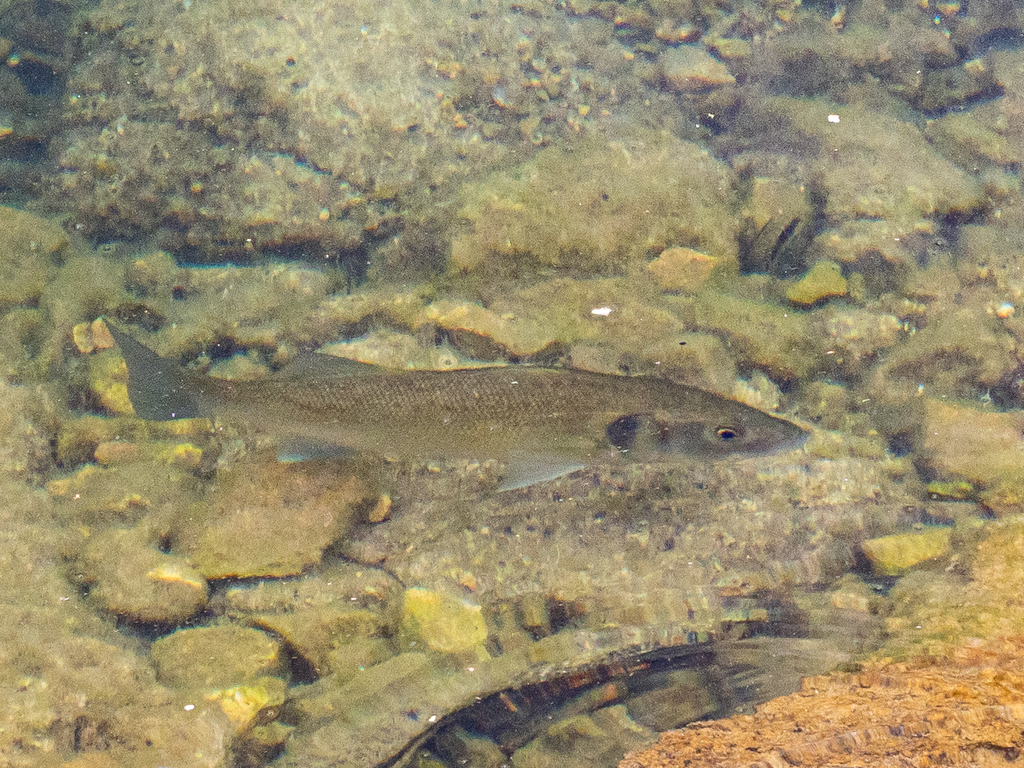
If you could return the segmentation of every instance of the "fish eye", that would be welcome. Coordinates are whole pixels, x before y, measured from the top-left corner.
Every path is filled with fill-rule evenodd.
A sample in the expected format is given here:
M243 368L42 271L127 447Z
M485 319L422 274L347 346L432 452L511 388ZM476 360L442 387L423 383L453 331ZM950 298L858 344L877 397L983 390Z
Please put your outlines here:
M717 428L715 433L718 439L722 441L729 441L741 437L741 433L739 429L731 426L721 426Z

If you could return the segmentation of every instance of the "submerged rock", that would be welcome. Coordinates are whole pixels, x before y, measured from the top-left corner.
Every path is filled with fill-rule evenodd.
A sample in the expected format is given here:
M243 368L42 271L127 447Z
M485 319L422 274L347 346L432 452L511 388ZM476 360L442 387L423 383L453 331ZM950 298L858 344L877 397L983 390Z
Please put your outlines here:
M671 90L686 93L700 92L727 85L735 84L736 80L725 65L713 57L701 47L690 45L683 45L667 49L661 56L659 60L662 76L666 84Z
M842 273L842 269L839 265L831 261L823 260L818 262L802 277L787 290L786 295L787 299L797 305L808 307L830 298L846 296L848 289L848 284Z
M647 264L648 269L664 290L691 293L696 291L707 281L718 262L717 258L689 248L672 247L665 250L655 259Z
M875 574L883 576L893 576L901 574L910 568L926 561L943 557L949 553L951 532L949 528L937 528L923 532L904 533L868 540L862 543L861 548L873 568Z
M975 408L929 399L924 414L922 453L927 466L943 480L965 480L980 489L978 500L998 515L1019 513L1024 507L1024 468L1020 460L1021 435L1024 430L1024 416L1019 412L983 412Z
M5 309L15 305L38 301L49 281L55 277L62 252L69 248L68 237L58 223L27 212L0 205L0 230L2 234L0 250L0 308Z
M402 637L400 641L403 647L412 647L421 642L432 650L453 653L472 650L482 645L488 636L487 627L481 614L481 608L439 593L419 588L406 590L403 601L401 631Z
M346 472L339 473L338 462L307 461L289 464L270 462L248 472L242 465L221 473L218 484L201 506L191 507L180 516L172 531L177 546L206 578L292 576L319 562L325 549L345 533L356 516L356 504L363 499L363 484Z
M132 622L181 623L192 617L205 607L208 597L208 586L205 579L185 558L163 553L156 546L151 533L145 528L130 530L113 529L96 535L89 543L82 558L82 580L91 586L88 596L104 610Z
M153 643L150 656L160 682L174 688L227 688L251 682L262 676L280 676L284 671L280 644L264 632L243 627L224 625L218 626L186 628L160 638Z
M875 219L908 226L921 219L936 219L951 213L966 215L985 206L984 191L977 181L940 155L915 126L858 105L841 105L822 99L804 99L782 96L751 102L752 112L744 127L744 132L763 130L813 156L813 165L823 187L825 216L835 224L854 219Z
M624 142L592 138L564 147L551 147L512 171L494 173L469 192L462 214L472 228L454 240L450 264L457 273L477 271L503 278L555 267L571 274L591 275L620 272L628 265L673 245L687 245L735 265L737 259L736 228L729 211L731 176L729 169L695 144L683 142L667 134L641 133Z

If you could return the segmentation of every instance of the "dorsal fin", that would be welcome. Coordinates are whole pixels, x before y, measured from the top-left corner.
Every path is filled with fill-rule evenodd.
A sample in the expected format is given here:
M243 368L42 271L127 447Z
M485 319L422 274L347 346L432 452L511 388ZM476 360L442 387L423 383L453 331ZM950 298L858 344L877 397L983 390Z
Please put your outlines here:
M328 354L312 353L303 353L277 373L277 377L285 380L302 378L307 379L313 377L335 378L347 376L356 376L379 375L389 369L376 365Z

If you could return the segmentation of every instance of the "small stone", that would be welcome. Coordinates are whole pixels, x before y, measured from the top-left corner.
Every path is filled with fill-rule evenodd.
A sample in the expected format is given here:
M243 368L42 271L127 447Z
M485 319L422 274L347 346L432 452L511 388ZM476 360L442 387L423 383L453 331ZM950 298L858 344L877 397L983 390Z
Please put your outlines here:
M700 92L735 83L735 79L724 64L713 57L703 48L690 45L684 45L676 48L670 48L663 53L660 60L662 75L669 88L676 91L689 93Z
M943 527L930 530L920 533L904 533L868 540L862 543L861 548L867 558L871 563L876 574L890 576L898 575L920 563L943 556L948 553L950 545L950 528Z
M828 260L821 260L816 263L804 276L787 290L787 297L792 303L807 307L829 298L845 296L848 291L848 282L842 275L842 270L839 264Z
M661 255L648 264L648 269L655 278L662 289L667 291L694 292L705 283L718 262L716 258L689 248L675 247L666 249Z
M266 633L256 629L231 625L182 629L160 638L153 643L150 656L160 682L171 687L224 689L251 683L259 678L279 675L283 669L279 644Z
M88 354L98 350L111 348L115 345L113 338L103 320L98 318L90 323L86 322L75 325L73 329L73 339L80 352L84 354Z
M430 649L451 653L473 650L487 639L487 628L483 618L481 608L441 593L419 588L412 588L405 591L402 612L401 630L406 639L404 646L417 642L424 642Z

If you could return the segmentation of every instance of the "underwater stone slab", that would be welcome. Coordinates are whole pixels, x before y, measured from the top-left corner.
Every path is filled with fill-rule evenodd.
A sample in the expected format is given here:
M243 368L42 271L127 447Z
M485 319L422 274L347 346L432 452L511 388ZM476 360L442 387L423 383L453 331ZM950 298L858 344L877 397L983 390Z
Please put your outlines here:
M762 369L774 377L785 379L803 379L821 364L822 355L818 348L818 338L813 332L807 315L764 302L754 301L708 290L696 297L694 308L698 329L723 334L729 339L741 362Z
M749 131L762 129L817 156L813 168L820 176L825 198L824 213L834 224L853 219L873 219L908 225L921 219L935 219L951 213L965 215L983 208L986 203L984 191L978 182L940 155L915 126L860 106L842 105L820 99L802 99L780 96L752 103L753 113L746 124ZM828 119L830 115L838 115L838 121Z
M450 263L454 272L506 276L540 268L556 268L583 275L615 273L639 259L673 246L689 246L733 264L738 258L735 221L731 211L732 171L696 144L681 141L666 133L634 131L628 141L610 141L590 137L564 147L547 147L534 158L510 170L494 173L468 189L461 216L471 222L471 229L454 239Z

